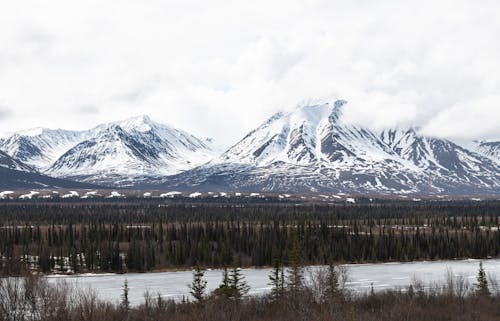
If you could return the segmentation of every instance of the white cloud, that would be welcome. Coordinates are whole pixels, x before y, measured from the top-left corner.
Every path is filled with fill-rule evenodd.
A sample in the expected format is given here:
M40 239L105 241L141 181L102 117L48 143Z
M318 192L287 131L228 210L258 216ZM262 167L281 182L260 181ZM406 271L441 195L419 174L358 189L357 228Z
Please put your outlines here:
M102 122L144 114L203 136L211 136L227 144L233 143L277 110L294 108L301 101L323 97L342 98L350 101L344 114L347 120L375 128L414 125L433 135L466 138L500 138L500 111L498 98L500 87L500 43L496 39L500 31L500 21L497 16L500 6L497 1L485 0L480 3L461 0L429 1L368 1L356 0L334 1L298 1L290 0L262 1L180 1L100 0L77 1L55 0L43 4L35 0L21 0L0 3L0 100L4 106L17 111L7 119L0 119L2 131L38 126L80 128L88 128Z
M0 105L0 121L5 120L6 120L12 117L14 113L13 112L12 110L4 106Z
M434 117L427 124L421 131L429 135L439 136L443 135L447 137L455 138L459 139L465 136L478 139L498 139L500 123L498 117L498 112L500 104L500 95L487 97L473 101L463 102L441 111ZM472 122L475 126L470 126ZM492 133L489 137L487 133Z

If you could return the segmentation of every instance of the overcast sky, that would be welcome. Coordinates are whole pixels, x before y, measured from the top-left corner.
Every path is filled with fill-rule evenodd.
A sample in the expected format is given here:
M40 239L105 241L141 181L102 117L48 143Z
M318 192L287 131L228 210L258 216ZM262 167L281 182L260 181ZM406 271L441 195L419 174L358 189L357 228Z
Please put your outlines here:
M55 128L86 129L103 122L145 114L160 122L168 123L203 137L213 137L225 144L234 143L276 111L293 109L299 104L320 99L348 99L344 120L376 128L413 125L432 135L456 138L500 139L500 2L496 0L469 1L453 0L386 1L350 0L343 1L245 0L178 0L78 0L17 0L0 2L0 132L40 126Z

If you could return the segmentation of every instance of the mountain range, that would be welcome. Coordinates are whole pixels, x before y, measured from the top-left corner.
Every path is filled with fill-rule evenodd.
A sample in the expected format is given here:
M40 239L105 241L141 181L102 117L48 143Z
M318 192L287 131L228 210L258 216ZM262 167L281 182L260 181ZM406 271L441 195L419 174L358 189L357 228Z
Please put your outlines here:
M100 125L87 131L77 131L38 129L14 133L0 140L1 161L3 168L102 186L210 191L330 192L386 194L420 194L431 195L500 194L500 141L454 142L446 139L424 136L416 128L388 129L380 132L345 123L341 113L348 103L342 99L331 103L303 106L290 113L277 113L223 153L216 151L211 140L198 138L184 131L155 122L146 116Z
M14 158L31 166L44 175L106 186L128 187L143 181L150 177L167 176L187 170L202 164L213 158L215 154L210 146L210 141L199 139L187 132L154 122L148 116L141 116L121 121L103 124L89 130L81 131L53 130L40 128L18 132L0 140L0 149Z

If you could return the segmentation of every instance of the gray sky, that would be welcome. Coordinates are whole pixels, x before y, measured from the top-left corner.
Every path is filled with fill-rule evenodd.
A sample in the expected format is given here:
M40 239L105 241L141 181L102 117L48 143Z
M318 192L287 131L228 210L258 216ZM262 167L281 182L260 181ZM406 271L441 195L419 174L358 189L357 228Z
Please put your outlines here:
M446 0L392 1L336 0L261 0L243 1L227 0L180 1L140 0L15 0L0 3L0 132L40 126L55 128L86 129L99 123L145 114L157 120L227 144L234 143L277 110L292 110L298 104L319 99L345 99L349 101L345 113L345 120L375 128L412 125L420 126L427 134L457 138L500 138L500 18L500 2L493 0L478 1Z

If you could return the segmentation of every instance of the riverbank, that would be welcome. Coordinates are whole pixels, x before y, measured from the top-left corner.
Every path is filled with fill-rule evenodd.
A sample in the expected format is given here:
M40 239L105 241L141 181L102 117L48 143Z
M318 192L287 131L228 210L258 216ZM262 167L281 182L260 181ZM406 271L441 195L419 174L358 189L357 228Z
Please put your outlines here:
M445 280L447 271L451 270L455 276L461 275L471 283L475 282L480 261L483 261L486 272L494 276L495 280L500 284L500 259L492 259L490 260L457 260L398 263L393 262L387 263L342 265L347 268L349 279L346 284L349 289L358 293L369 291L373 288L375 292L407 287L412 281L419 280L426 284L432 284ZM160 294L162 298L181 300L190 296L188 285L192 279L192 271L187 271L101 275L48 276L48 280L53 284L63 281L74 285L78 288L93 289L101 299L115 302L120 300L123 285L126 279L130 289L129 295L131 303L135 305L141 304L144 299L143 295L147 291L154 294ZM269 292L271 288L269 282L270 268L260 268L258 269L242 269L242 273L245 277L250 287L250 295L263 295ZM221 281L222 269L210 269L205 271L205 278L207 282L207 290L210 291L218 287ZM310 266L305 268L305 275L308 280L309 275L318 269L318 266Z

